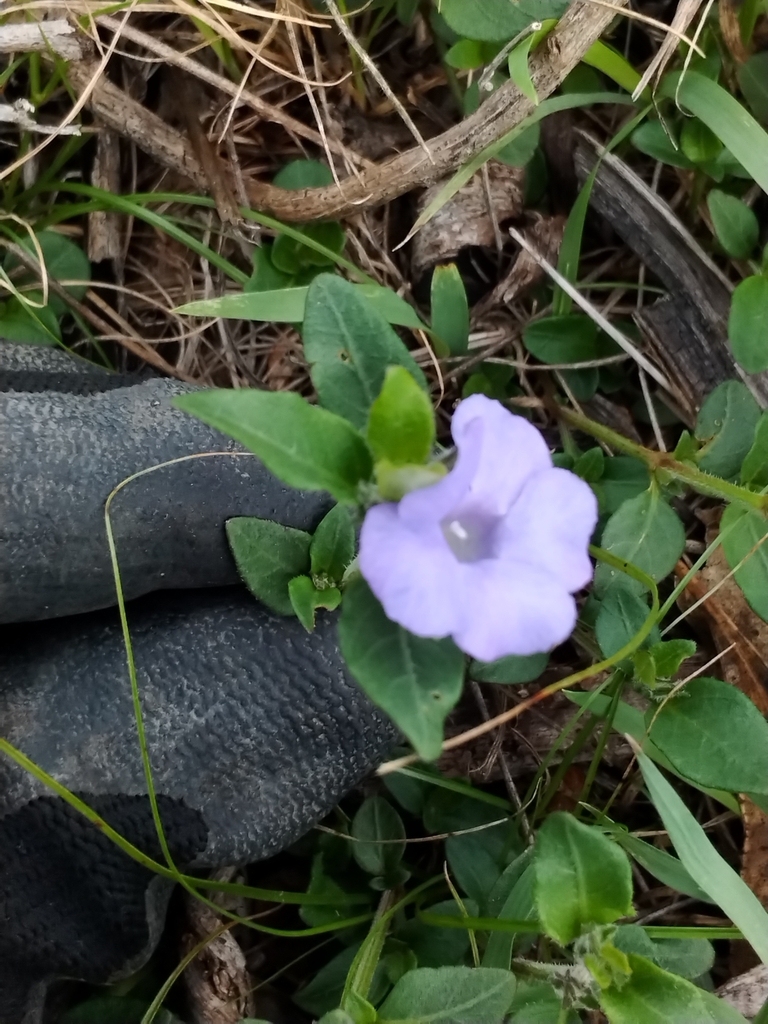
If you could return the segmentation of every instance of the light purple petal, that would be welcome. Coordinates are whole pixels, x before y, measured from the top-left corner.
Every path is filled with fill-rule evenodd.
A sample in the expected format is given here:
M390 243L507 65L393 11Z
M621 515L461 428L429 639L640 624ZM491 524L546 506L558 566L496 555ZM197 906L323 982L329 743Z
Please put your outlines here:
M427 523L418 530L407 525L398 517L398 505L382 504L368 510L361 530L359 561L361 572L390 619L419 636L428 637L445 637L452 632L460 615L462 598L458 576L460 565L453 556L438 526Z
M597 500L590 486L574 474L563 469L553 468L529 479L500 529L499 557L504 561L528 563L551 573L571 593L581 589L592 579L593 569L587 549L598 518Z
M547 445L537 429L496 402L478 394L459 404L451 428L459 451L455 467L442 481L407 495L399 504L378 505L368 511L361 531L360 569L389 618L421 637L451 636L465 652L488 662L507 655L528 655L549 650L569 637L578 616L572 593L582 588L593 575L587 547L597 519L597 503L589 486L570 472L553 468Z
M483 661L492 661L508 655L526 656L550 650L568 638L576 624L577 610L574 599L555 578L529 565L486 561L466 565L461 594L464 616L452 635L458 646L473 657Z
M401 519L405 522L416 525L429 521L436 523L442 520L466 499L478 470L481 453L484 426L481 420L476 420L470 427L467 433L466 442L459 451L454 467L442 480L428 487L411 492L402 499L399 506Z
M499 402L478 394L470 397L459 404L452 420L452 433L460 453L467 447L479 445L479 461L468 492L461 506L479 508L488 515L504 515L515 500L529 476L552 468L552 460L547 446L540 432L523 417L512 414ZM477 422L482 423L482 432L478 438Z

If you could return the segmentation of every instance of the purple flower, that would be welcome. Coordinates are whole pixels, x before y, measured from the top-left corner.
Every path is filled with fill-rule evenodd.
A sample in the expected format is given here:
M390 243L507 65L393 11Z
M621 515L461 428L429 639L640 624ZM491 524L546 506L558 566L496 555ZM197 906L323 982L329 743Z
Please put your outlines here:
M524 418L509 413L499 402L475 394L459 404L453 419L451 431L459 453L453 470L439 482L406 495L399 503L379 504L368 511L361 530L360 570L390 619L418 636L436 638L451 636L460 648L477 659L489 661L508 655L528 655L549 650L570 636L578 615L573 595L593 578L587 547L597 520L597 503L591 488L573 473L555 467L541 433Z

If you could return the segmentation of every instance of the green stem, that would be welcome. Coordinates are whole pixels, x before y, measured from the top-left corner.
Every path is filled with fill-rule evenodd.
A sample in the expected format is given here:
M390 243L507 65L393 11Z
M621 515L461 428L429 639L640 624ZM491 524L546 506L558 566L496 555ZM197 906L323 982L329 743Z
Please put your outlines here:
M575 411L562 407L557 412L568 424L590 434L597 439L643 462L652 474L664 473L705 495L741 505L764 514L768 513L768 495L763 495L706 473L701 470L678 461L669 453L652 451L597 422Z

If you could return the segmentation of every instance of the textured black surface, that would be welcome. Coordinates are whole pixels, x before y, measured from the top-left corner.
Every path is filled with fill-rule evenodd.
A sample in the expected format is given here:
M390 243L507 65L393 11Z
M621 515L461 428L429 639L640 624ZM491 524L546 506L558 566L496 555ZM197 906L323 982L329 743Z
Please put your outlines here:
M66 371L70 360L56 352L19 353L19 347L0 341L0 368L8 385L29 387L29 373L38 373L46 385L45 392L0 391L0 622L32 621L104 608L115 603L115 588L104 523L104 504L114 487L133 474L168 461L200 453L236 453L189 460L159 469L129 483L112 502L112 519L125 597L130 599L156 590L223 586L237 582L238 575L225 538L224 521L235 516L257 516L302 529L313 528L331 504L327 495L302 493L286 487L235 442L171 405L173 396L193 389L165 378L81 395L59 390L111 378L102 372L75 364L70 377Z
M395 733L347 675L337 647L335 617L323 613L311 635L296 620L270 615L240 587L184 591L177 588L217 588L238 579L225 539L224 522L232 516L255 515L310 529L329 506L328 497L285 489L253 456L214 456L153 472L126 486L114 503L113 520L125 594L132 637L153 776L169 846L180 866L197 869L251 861L276 853L304 833L387 754ZM163 461L199 452L240 451L234 443L172 407L171 397L189 388L160 378L130 385L54 352L0 343L0 623L0 730L1 734L69 790L79 794L126 838L160 860L146 793L123 641L116 612L114 587L102 509L108 494L124 477ZM101 983L133 972L148 958L160 934L170 886L122 854L104 835L9 758L0 757L0 1024L39 1024L49 981L69 977Z
M171 810L166 825L172 846L182 850L185 866L200 867L242 863L272 855L299 837L385 756L394 739L392 730L346 673L336 643L335 617L320 616L317 630L309 635L296 619L273 617L240 588L152 595L128 606L154 784ZM112 948L101 937L115 913L135 921L145 876L119 851L104 857L104 836L87 824L72 831L72 814L31 775L5 758L0 763L0 962L20 964L5 980L0 966L0 1008L26 999L38 971L104 981L122 970L133 970L149 953L156 934L149 926L137 955L137 927L111 932ZM135 729L122 635L114 610L54 621L0 628L0 723L3 735L67 788L106 802L121 818L146 791ZM146 811L141 803L128 833L147 843ZM151 891L149 922L163 917L163 889ZM88 877L96 865L100 882L89 896ZM0 1009L1 1024L17 1024L20 1018ZM44 907L51 927L41 936L40 908Z
M99 983L139 964L158 937L170 885L124 855L103 833L58 798L41 797L0 822L0 1021L23 1021L34 988L42 998L44 980L54 974ZM78 793L112 827L148 855L163 861L147 797L108 796ZM199 814L161 796L159 802L174 859L183 862L191 860L205 845L207 831ZM153 914L147 915L147 887L153 884Z

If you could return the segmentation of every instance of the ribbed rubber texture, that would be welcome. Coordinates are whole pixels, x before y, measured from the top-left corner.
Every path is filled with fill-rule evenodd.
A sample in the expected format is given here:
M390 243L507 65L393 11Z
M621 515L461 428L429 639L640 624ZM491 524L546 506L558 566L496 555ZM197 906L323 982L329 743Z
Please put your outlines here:
M129 606L129 624L135 652L150 760L171 847L187 868L242 863L272 855L298 838L383 758L394 741L393 730L347 675L337 647L335 617L321 614L316 631L309 635L296 619L271 616L240 587L226 590L152 595ZM137 967L150 953L164 909L164 886L153 888L148 918L141 915L149 876L107 842L99 830L75 816L34 777L4 757L0 771L0 1023L18 1024L24 1017L7 1007L23 1005L49 976L72 976L102 982ZM114 610L39 625L7 626L0 629L0 722L4 736L67 788L83 794L115 826L157 858L159 853L148 809L121 631ZM3 964L18 965L6 974Z
M239 579L225 536L224 521L237 515L267 518L301 529L312 529L331 505L327 494L298 492L283 485L256 459L231 440L171 405L173 396L193 389L177 382L157 378L132 386L81 395L48 389L43 393L0 391L0 622L21 622L81 613L115 604L115 587L104 522L104 505L113 488L133 474L164 462L199 453L228 452L235 454L192 459L151 472L128 484L113 501L112 519L125 597L129 599L157 590L225 586ZM46 379L50 387L63 386L59 352L47 353L55 364ZM17 366L6 378L17 386L29 386L26 368ZM0 366L19 357L7 343L0 343ZM88 380L91 372L75 368L73 381Z

